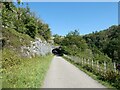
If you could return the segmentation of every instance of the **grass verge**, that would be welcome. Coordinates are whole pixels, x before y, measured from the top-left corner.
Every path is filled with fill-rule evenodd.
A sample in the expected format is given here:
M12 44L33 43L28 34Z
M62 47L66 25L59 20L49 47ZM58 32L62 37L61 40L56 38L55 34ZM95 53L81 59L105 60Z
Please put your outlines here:
M67 58L63 56L63 58L69 62L74 65L81 70L91 77L95 80L97 81L106 87L109 88L116 90L117 90L119 89L115 89L117 88L113 86L106 81L101 81L103 80L98 79L98 76L94 74L93 73L88 71L81 66L77 63L74 62Z
M2 72L3 72L2 75L3 73L2 77L3 75L2 79L3 77L2 82L2 88L40 88L43 82L46 72L48 69L53 56L51 55L46 55L48 56L43 56L37 57L30 59L25 59L21 60L21 63L19 64L17 64L8 68L3 69Z

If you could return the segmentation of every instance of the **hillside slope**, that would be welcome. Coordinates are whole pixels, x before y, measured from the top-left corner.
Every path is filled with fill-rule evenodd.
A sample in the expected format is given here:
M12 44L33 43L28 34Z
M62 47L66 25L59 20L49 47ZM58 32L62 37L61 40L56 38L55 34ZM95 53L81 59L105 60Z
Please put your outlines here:
M112 26L109 28L105 30L98 32L94 32L90 34L83 36L83 37L86 41L88 45L91 49L97 48L99 50L103 53L109 56L112 60L112 61L119 62L120 64L120 25L118 26Z

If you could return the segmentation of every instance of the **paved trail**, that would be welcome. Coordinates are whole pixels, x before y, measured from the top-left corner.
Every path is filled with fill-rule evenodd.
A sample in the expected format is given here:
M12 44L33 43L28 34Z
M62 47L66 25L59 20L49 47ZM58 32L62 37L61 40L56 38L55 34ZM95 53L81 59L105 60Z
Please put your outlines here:
M94 80L83 72L77 68L73 65L69 63L69 62L65 60L61 57L55 56L53 59L49 69L46 76L43 86L43 88L105 88L104 86L100 84L96 81Z

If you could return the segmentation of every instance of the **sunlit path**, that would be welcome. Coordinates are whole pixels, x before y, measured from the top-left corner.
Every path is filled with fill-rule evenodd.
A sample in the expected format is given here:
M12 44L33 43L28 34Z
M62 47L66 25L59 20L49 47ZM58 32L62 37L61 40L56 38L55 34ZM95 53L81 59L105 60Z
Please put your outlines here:
M68 62L62 58L57 56L55 56L52 61L50 68L46 76L44 83L43 88L105 88L104 86L100 84L96 81L94 80L83 72L81 71L73 65Z

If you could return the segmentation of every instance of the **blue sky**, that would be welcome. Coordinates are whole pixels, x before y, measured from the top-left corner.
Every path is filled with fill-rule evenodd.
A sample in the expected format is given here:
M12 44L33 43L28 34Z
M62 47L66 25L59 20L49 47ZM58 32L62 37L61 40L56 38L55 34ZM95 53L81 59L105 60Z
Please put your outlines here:
M36 13L36 15L42 19L45 23L49 24L50 28L51 28L52 34L66 35L67 33L76 29L79 30L80 34L82 34L82 35L90 33L94 31L99 31L107 28L111 26L112 25L117 25L118 23L118 3L116 2L29 2L29 6L32 11Z

